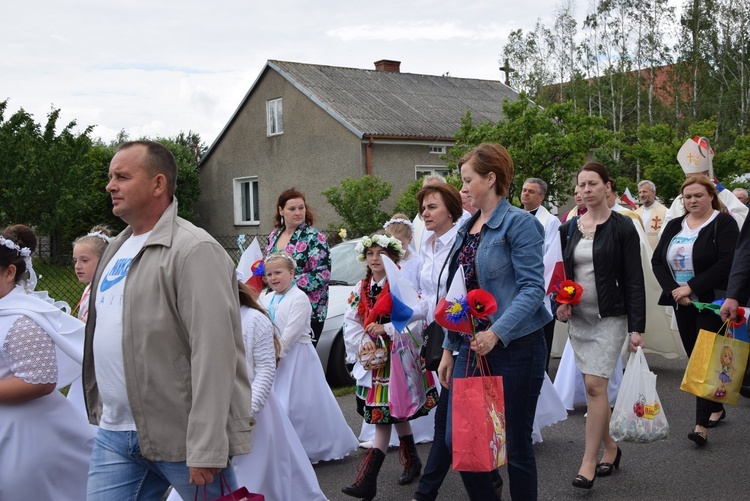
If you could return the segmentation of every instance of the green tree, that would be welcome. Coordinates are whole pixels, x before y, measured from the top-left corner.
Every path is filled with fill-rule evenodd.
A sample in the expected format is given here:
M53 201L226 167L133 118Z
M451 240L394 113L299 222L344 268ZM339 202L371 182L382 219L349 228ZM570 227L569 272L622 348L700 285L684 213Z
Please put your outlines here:
M547 201L558 205L564 203L572 194L574 186L573 176L584 162L591 148L604 143L611 137L611 132L606 129L601 118L589 115L583 110L576 110L572 102L557 104L542 108L529 101L522 92L518 101L511 103L506 101L503 105L504 119L496 124L486 123L475 125L468 112L456 136L456 145L448 153L449 165L455 166L460 157L481 142L493 142L502 144L507 148L514 162L515 172L508 199L514 204L525 178L538 177L548 182Z
M397 199L394 209L394 213L402 213L407 214L411 220L416 216L419 210L417 196L418 193L422 187L423 179L419 178L407 186L400 194Z
M390 196L392 188L390 184L376 176L372 177L366 175L360 178L346 178L342 180L339 186L334 186L322 192L322 194L341 218L350 238L354 238L368 234L382 228L383 224L390 216L381 210L381 203Z

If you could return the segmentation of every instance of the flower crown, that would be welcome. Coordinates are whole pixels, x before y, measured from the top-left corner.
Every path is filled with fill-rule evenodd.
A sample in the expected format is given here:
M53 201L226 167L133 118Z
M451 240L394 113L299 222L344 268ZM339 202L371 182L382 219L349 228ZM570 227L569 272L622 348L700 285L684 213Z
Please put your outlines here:
M106 243L110 243L110 237L109 237L104 233L100 230L97 231L88 233L86 236L89 237L97 237L101 239Z
M7 238L0 236L0 245L4 246L10 249L18 252L19 256L26 258L30 256L31 252L29 248L25 247L21 248L18 244Z
M414 231L414 227L412 222L406 219L400 218L396 218L388 221L383 225L383 230L387 230L390 225L399 223L407 225L411 230L413 233Z
M370 237L366 236L355 246L355 250L358 254L357 260L364 262L366 249L375 245L379 246L385 249L390 248L398 253L399 258L403 258L405 254L405 251L402 247L401 241L394 237L389 235L374 235Z

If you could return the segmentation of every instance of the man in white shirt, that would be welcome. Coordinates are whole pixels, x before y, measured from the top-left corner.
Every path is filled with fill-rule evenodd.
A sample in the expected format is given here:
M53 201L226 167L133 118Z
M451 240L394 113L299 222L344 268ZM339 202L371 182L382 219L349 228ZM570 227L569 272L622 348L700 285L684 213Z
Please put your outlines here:
M110 243L101 259L91 286L83 363L83 383L90 423L99 425L93 449L88 478L87 500L162 499L171 484L184 500L195 496L197 486L205 486L208 498L215 499L223 491L219 472L234 491L237 483L229 458L250 452L250 434L254 423L251 413L251 391L246 368L234 264L221 246L206 232L177 216L176 184L177 166L174 156L165 146L151 141L137 141L121 144L111 161L107 189L112 198L113 212L129 226Z
M638 190L639 198L642 204L636 211L644 224L648 240L652 250L656 247L659 237L659 233L664 223L666 210L665 206L656 200L656 188L653 182L648 180L642 180L638 185Z
M558 218L552 215L542 204L547 192L547 184L544 180L537 178L529 178L524 183L521 194L521 202L524 209L534 215L544 228L545 236L543 247L543 252L546 256L556 237L561 224ZM547 344L547 371L551 352L554 335L555 320L553 318L548 324L544 326L545 340ZM549 296L546 296L544 302L549 312L552 313Z

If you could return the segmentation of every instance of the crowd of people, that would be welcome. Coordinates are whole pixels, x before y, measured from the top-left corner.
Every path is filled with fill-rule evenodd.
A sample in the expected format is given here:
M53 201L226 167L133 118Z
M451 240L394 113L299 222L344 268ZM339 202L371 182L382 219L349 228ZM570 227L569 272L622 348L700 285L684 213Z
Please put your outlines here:
M452 463L453 381L488 371L502 378L505 402L504 427L510 498L536 500L535 431L551 422L539 419L539 407L564 407L561 389L581 386L587 406L584 448L578 472L571 472L573 488L591 489L597 477L607 477L620 467L624 453L609 433L612 402L622 376L623 352L645 346L659 353L692 354L701 328L716 332L750 300L750 233L746 190L727 191L712 179L710 147L690 138L677 157L687 177L670 208L657 201L655 184L645 179L637 185L641 206L633 212L619 205L616 183L602 163L585 162L575 177L575 207L557 217L543 205L548 183L537 177L524 181L518 208L507 200L514 173L513 159L503 145L483 143L459 159L460 191L438 176L428 176L417 196L418 217L395 213L380 230L363 238L354 251L367 270L350 294L344 320L346 356L357 384L351 404L364 419L360 440L354 435L325 379L315 348L327 314L331 258L325 235L314 228L314 216L302 193L291 187L279 195L265 257L254 265L264 277L265 292L248 287L224 249L208 233L177 216L176 161L168 149L150 140L122 143L110 163L108 186L114 214L128 225L117 237L100 225L73 243L76 277L87 286L72 316L29 293L37 238L30 228L17 224L0 232L0 435L6 440L0 451L0 499L162 499L172 489L168 499L215 498L242 485L273 500L326 500L311 465L346 457L367 441L355 479L341 490L354 498L373 500L389 446L398 444L403 470L395 482L406 486L418 480L414 501L435 500ZM478 320L471 338L443 328L442 357L435 373L418 364L412 383L424 397L407 413L391 413L401 364L394 364L395 346L424 343L423 332L435 322L435 306L454 280L462 278L465 291L484 290L494 298L498 311ZM499 500L504 486L499 470L459 472L469 500ZM727 415L718 401L696 397L695 427L686 436L700 448L708 443L708 435ZM572 305L551 294L548 262L558 251L566 277L583 287L580 302ZM405 329L390 289L412 288L416 299ZM553 387L546 372L556 343L567 343ZM719 313L694 306L724 298ZM428 458L420 458L416 443L431 442ZM670 316L673 320L678 337L662 332ZM398 277L389 276L390 262L397 266ZM55 390L69 385L68 399Z

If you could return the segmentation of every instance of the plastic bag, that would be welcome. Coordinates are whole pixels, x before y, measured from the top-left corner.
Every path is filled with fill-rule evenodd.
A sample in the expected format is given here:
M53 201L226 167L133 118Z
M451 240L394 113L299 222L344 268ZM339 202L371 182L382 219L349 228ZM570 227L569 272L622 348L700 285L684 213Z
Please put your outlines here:
M639 347L636 353L631 355L624 375L610 423L610 434L614 440L618 441L622 440L631 442L646 443L668 438L669 425L656 390L656 375L650 371L643 350Z

